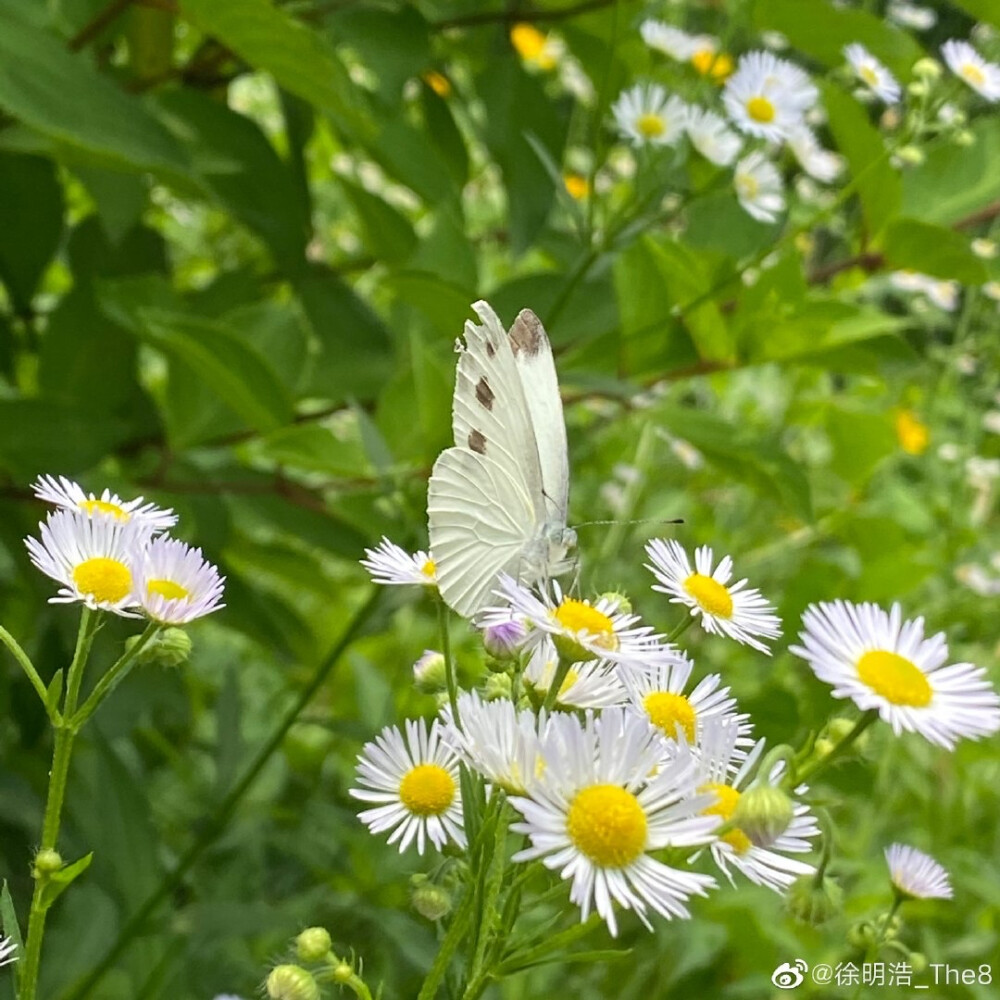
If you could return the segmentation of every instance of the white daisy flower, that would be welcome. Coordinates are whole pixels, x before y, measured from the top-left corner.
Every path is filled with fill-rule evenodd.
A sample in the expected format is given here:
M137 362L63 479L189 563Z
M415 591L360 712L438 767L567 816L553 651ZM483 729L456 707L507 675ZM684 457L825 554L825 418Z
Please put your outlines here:
M787 142L794 156L804 171L814 178L824 183L832 182L843 169L843 160L841 156L822 147L819 143L814 132L807 126L803 124L790 131Z
M689 109L686 125L686 130L691 143L699 153L711 162L721 166L728 166L734 161L742 146L743 140L728 127L724 119L710 110L698 107Z
M190 547L181 541L160 536L150 542L135 565L135 595L147 616L155 621L172 625L184 624L223 608L222 600L225 580L214 565L205 560L200 549Z
M152 532L166 530L175 525L178 519L172 510L160 508L151 503L143 504L143 496L126 502L106 488L99 497L92 492L87 494L79 484L67 478L45 475L38 478L32 487L36 497L59 507L84 512L91 516L107 516L122 522L134 521Z
M591 708L597 709L625 703L627 694L617 669L600 660L574 663L569 669L561 685L555 704L559 706L582 709ZM546 638L535 646L523 674L523 682L532 689L540 699L544 699L554 679L559 663L558 653L553 643Z
M564 658L576 663L598 660L636 669L650 669L657 663L674 658L675 650L648 626L641 625L639 616L620 611L617 601L604 597L592 602L564 596L558 584L553 581L551 597L546 591L541 598L505 573L499 579L498 595L508 602L508 606L489 608L482 613L477 624L488 627L513 618L522 618L529 629L523 648L532 652L549 637Z
M986 671L967 662L945 666L949 651L943 632L924 639L924 618L903 622L900 605L894 603L889 612L871 603L855 604L840 600L810 605L803 616L804 631L798 635L802 644L789 650L807 661L818 678L833 686L833 697L852 699L862 711L876 710L897 736L903 731L917 732L932 743L952 750L958 738L977 739L1000 731L1000 698L986 679Z
M632 710L657 728L672 743L682 740L692 746L697 754L700 738L706 725L715 719L733 726L737 734L737 747L752 746L751 727L748 714L736 714L736 699L730 696L730 688L721 686L721 675L713 674L702 679L689 694L684 694L694 666L693 661L679 653L673 662L662 664L651 672L630 674L626 679Z
M754 151L741 159L735 166L733 181L739 202L746 212L759 221L766 223L774 223L785 208L784 185L780 173L773 163L769 161L761 151Z
M900 894L913 899L944 898L949 900L953 895L948 872L930 856L911 846L895 843L885 849L884 854L890 874L891 881Z
M922 290L929 300L937 307L947 312L953 312L957 309L959 301L960 285L956 281L944 279L929 278Z
M620 94L611 109L618 129L622 135L636 145L666 146L675 144L683 134L687 115L687 104L675 95L668 95L664 87L656 83L636 84Z
M870 91L886 104L892 104L899 100L901 93L900 85L891 72L860 43L854 43L844 47L843 52L844 56L856 75Z
M813 873L813 866L785 855L810 852L812 848L808 840L821 832L806 804L793 799L792 819L786 829L765 847L754 843L740 827L731 828L713 842L710 849L714 861L730 882L735 884L730 867L735 868L751 881L780 893L799 877ZM705 810L708 814L720 817L724 823L730 822L742 796L753 779L766 742L760 739L747 754L736 746L740 736L736 727L717 720L706 726L700 742L698 792L714 794L716 800ZM764 779L770 785L777 785L784 770L783 762L779 762ZM802 794L806 789L801 785L795 792Z
M754 588L746 588L746 578L730 585L733 562L727 555L713 571L713 549L702 546L695 551L695 566L692 570L687 553L677 541L654 539L645 548L653 565L646 564L658 581L652 589L672 596L670 602L686 605L693 616L700 616L702 627L708 632L727 636L769 654L769 648L754 637L773 639L781 635L780 620L774 613L774 607Z
M454 725L450 705L442 709L442 737L458 754L467 765L510 794L526 794L535 781L542 768L539 733L545 731L545 721L528 710L517 710L512 701L484 701L477 692L462 692L457 699L461 727Z
M935 25L937 18L936 12L931 8L921 6L901 0L891 0L886 12L887 18L898 25L920 31L927 30Z
M685 752L664 764L660 733L620 708L610 708L596 718L589 712L584 723L571 714L552 717L542 747L544 768L529 797L514 797L509 800L525 819L510 828L529 837L532 845L514 855L515 862L542 858L544 865L572 882L570 900L581 907L581 920L586 920L593 907L606 922L612 935L618 935L614 904L633 910L648 928L647 908L667 918L691 916L685 904L692 895L703 895L716 885L712 877L668 867L650 854L665 847L694 845L709 841L718 819L700 814L709 799L694 794L692 754Z
M423 854L428 839L440 850L449 840L461 847L465 847L457 753L443 741L440 723L435 720L429 730L424 719L405 721L405 737L398 727L386 726L375 740L366 744L358 760L357 772L359 788L352 788L349 793L358 800L379 804L360 813L359 818L375 834L392 831L387 843L398 842L401 853L415 840L418 853Z
M5 938L0 938L0 968L10 965L17 961L19 956L16 954L17 950L17 945L10 936Z
M386 585L420 585L432 587L436 586L436 565L431 556L425 551L419 551L411 555L384 536L376 549L365 549L366 559L360 561L362 566L367 570L375 583Z
M723 101L730 119L745 133L775 141L781 141L795 125L800 123L806 111L813 107L818 99L818 92L808 75L801 68L766 51L753 51L741 57L734 74L728 79L723 92Z
M714 55L719 49L718 38L705 34L693 35L666 23L651 19L647 19L640 24L640 33L644 41L648 46L665 54L674 60L684 62L691 60L699 53L706 52Z
M111 611L126 617L138 617L128 611L137 604L134 588L134 572L149 538L148 529L136 521L123 521L109 517L93 517L86 513L67 509L61 509L50 513L40 527L41 541L29 537L25 541L31 560L38 569L62 585L49 603L82 602L91 608Z
M952 39L944 43L941 48L942 55L952 72L987 100L991 102L1000 101L1000 65L986 61L968 42Z

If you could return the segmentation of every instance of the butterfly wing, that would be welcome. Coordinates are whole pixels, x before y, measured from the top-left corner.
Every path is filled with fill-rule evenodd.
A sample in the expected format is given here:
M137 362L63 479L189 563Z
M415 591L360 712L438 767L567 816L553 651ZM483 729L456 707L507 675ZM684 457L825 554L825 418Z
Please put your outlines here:
M453 404L455 447L444 452L436 462L429 485L428 506L430 545L437 567L438 586L445 602L467 617L487 603L501 569L522 578L526 570L525 549L540 536L547 514L542 470L528 401L510 338L492 308L483 301L472 305L481 322L465 324L465 345L460 347Z
M510 475L504 465L472 449L455 447L442 452L435 463L428 489L428 514L431 551L435 560L439 590L445 602L463 617L471 617L489 602L499 574L505 571L516 577L520 573L524 549L536 535L535 505L521 477Z
M552 349L542 323L531 310L525 309L520 312L509 332L509 339L529 412L546 504L546 521L565 527L567 518L569 479L567 440L563 412Z

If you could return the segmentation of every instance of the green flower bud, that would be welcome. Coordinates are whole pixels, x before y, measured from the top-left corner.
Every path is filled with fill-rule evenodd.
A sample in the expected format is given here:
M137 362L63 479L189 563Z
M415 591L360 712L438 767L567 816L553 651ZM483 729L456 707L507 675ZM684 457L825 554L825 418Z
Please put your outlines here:
M268 997L272 1000L320 1000L320 991L317 982L308 971L296 965L284 964L274 968L268 976L265 984Z
M794 806L792 800L781 788L766 783L758 785L753 785L741 795L731 818L735 825L757 846L766 847L773 843L789 826L794 816Z
M38 878L50 875L60 870L64 864L62 857L55 849L41 849L35 855L32 872L33 877Z
M413 672L415 685L419 691L428 694L436 694L444 690L447 684L446 665L444 657L441 653L431 650L425 650L419 659L413 664Z
M866 951L877 942L879 936L877 931L870 921L864 920L857 922L850 927L847 933L848 944L853 948Z
M439 920L452 911L452 898L450 892L442 886L434 883L425 875L416 875L411 878L411 902L415 910L426 919L433 921Z
M632 611L632 605L628 596L623 593L615 591L610 591L604 593L599 596L598 601L605 601L609 602L613 605L616 612L629 615Z
M952 137L955 144L961 147L969 147L976 143L976 139L975 134L968 130L961 130Z
M164 667L179 667L188 661L192 647L192 641L189 636L182 628L168 627L157 633L142 649L137 656L136 660L139 665L152 665ZM125 644L126 652L130 652L141 636L136 635L128 638Z
M932 58L927 57L917 60L913 67L913 75L928 82L933 82L940 78L942 73L942 68L940 63Z
M843 900L843 889L830 877L823 877L821 884L817 885L814 875L806 875L799 878L789 887L785 902L787 910L795 919L813 926L818 926L826 922L841 912Z
M919 974L925 972L928 966L928 961L925 954L917 952L910 952L908 959L911 967L915 974Z
M918 147L911 145L907 145L899 149L896 154L901 163L911 166L916 166L921 164L925 161L925 156L922 150Z
M330 952L332 947L332 942L330 934L325 928L317 926L305 929L295 939L296 954L298 959L305 962L322 962Z
M487 701L502 700L509 700L512 695L512 681L509 675L505 674L491 674L487 677L484 689L484 696Z
M339 961L332 969L331 975L334 982L340 984L344 984L350 981L354 976L354 969L347 961Z
M918 98L926 97L929 91L928 83L923 80L916 80L907 85L907 92L912 96Z

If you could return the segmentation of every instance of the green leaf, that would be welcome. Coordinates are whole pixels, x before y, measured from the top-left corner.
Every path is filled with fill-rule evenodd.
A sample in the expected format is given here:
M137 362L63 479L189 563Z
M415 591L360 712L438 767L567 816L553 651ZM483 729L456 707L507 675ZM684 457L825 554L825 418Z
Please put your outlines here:
M138 98L128 96L93 68L87 55L70 55L62 41L19 18L10 7L0 7L0 107L47 137L96 157L97 161L131 170L160 172L169 175L186 175L187 164L181 147Z
M995 168L1000 159L1000 118L994 115L981 118L970 127L975 140L969 147L958 147L948 139L940 139L928 146L925 163L905 173L903 179L903 213L926 222L951 225L1000 198L1000 172Z
M987 22L1000 28L1000 10L994 0L954 0L955 4L966 11L977 20Z
M270 431L289 422L293 413L289 395L273 370L260 354L241 340L236 330L224 324L151 308L139 309L139 337L169 356L181 360L230 407L252 427L260 431Z
M0 890L0 928L2 928L3 935L12 939L20 951L22 947L22 939L14 905L9 889L7 880L5 879Z
M60 700L63 688L64 673L61 667L54 674L46 690L46 703L51 712L57 712L60 707Z
M820 88L829 118L829 126L838 147L847 159L859 195L870 241L876 239L899 212L902 201L902 182L898 172L891 166L882 136L870 122L865 108L836 85L828 81L819 81Z
M417 243L417 238L412 226L403 214L380 198L342 177L340 181L358 216L362 230L362 239L368 251L374 256L391 264L399 264L411 254Z
M362 117L358 110L360 95L332 48L320 34L268 0L180 0L181 15L207 34L215 37L254 68L270 73L281 87L319 108L349 121L360 123Z
M729 476L747 483L760 491L773 496L805 522L812 520L812 506L809 484L802 466L789 456L775 436L756 433L742 426L732 424L704 411L663 403L653 410L656 419L673 434L691 443Z
M756 0L753 9L754 24L760 29L777 30L787 37L792 46L830 67L844 64L843 47L854 42L860 42L889 67L897 77L908 78L913 63L925 53L909 33L868 11L833 6L825 0L812 0L805 16L800 0Z
M49 875L41 895L42 906L46 909L50 908L54 903L71 884L90 867L94 855L92 851L85 856Z
M902 218L894 221L887 230L884 245L884 252L887 264L896 269L908 269L942 278L953 279L965 284L977 285L985 283L989 276L985 264L971 250L968 236L951 229L909 218Z
M282 428L266 436L255 449L261 456L281 465L331 476L359 476L369 474L371 470L359 440L354 437L344 440L337 437L327 428L314 422Z
M63 195L54 164L50 161L37 157L0 153L0 279L6 287L16 310L27 311L39 282L58 247L63 227Z
M834 449L829 466L835 473L853 486L861 486L867 481L875 467L882 459L897 451L898 446L895 433L890 420L885 413L874 413L831 406L826 413L827 431Z
M421 100L425 127L430 138L437 148L448 168L456 185L464 185L469 176L469 157L464 138L456 123L448 102L434 91L428 84L423 83L421 93Z
M287 165L281 160L256 123L208 96L189 89L174 89L161 94L159 102L173 131L190 151L193 168L229 212L257 232L267 241L279 266L293 272L304 264L304 252L310 225L306 204Z

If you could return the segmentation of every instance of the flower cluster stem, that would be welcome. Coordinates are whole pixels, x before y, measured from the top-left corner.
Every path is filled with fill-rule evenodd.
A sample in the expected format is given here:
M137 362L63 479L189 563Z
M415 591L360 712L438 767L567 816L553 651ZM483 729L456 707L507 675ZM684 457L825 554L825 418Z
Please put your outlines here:
M437 602L439 624L441 636L442 652L445 663L446 683L449 703L456 726L461 727L458 705L458 692L456 672L455 666L451 651L450 636L448 618L448 609L440 595Z
M878 711L873 709L864 713L858 720L850 731L824 756L816 759L796 773L792 768L786 776L786 783L793 780L796 785L806 781L835 760L843 756L846 752L868 727L873 724L878 717Z

